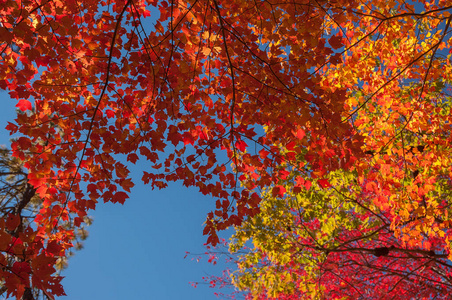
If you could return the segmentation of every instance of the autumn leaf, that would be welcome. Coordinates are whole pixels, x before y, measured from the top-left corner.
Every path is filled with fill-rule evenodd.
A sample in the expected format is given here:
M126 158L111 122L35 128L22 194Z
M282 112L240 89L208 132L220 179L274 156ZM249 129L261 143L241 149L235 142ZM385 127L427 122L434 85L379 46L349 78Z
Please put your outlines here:
M19 226L20 222L20 218L18 215L10 214L9 214L6 220L6 228L10 231L12 232L13 231Z
M19 100L19 101L16 106L17 107L22 111L24 111L31 110L32 108L31 102L27 100L23 99Z
M329 38L328 42L334 49L338 49L342 47L343 47L342 38L340 35L334 35Z
M124 204L126 199L130 197L124 192L120 192L122 191L114 193L112 198L111 201L113 203L119 202L120 204Z
M321 187L326 188L331 187L331 185L328 181L327 179L319 179L318 182Z

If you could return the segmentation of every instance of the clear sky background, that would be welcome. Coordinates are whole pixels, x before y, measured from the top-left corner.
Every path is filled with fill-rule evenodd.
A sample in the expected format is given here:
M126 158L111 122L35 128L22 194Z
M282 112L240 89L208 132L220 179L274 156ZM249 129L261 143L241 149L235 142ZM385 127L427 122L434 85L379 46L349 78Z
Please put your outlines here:
M61 274L66 277L62 280L67 296L57 298L63 300L104 299L114 300L135 299L176 299L218 299L213 293L220 290L210 288L206 285L200 285L195 289L188 282L195 281L202 281L202 277L208 275L220 275L225 266L220 262L215 267L207 262L207 257L198 263L189 256L184 260L185 250L194 253L204 253L206 237L202 235L203 223L208 212L214 208L214 199L204 196L193 189L186 188L179 184L170 184L168 188L163 190L153 190L141 182L141 172L132 169L132 177L136 185L124 205L99 202L96 210L88 213L94 218L93 224L88 227L89 237L84 242L84 249L75 252L75 256L70 258L68 268ZM9 133L4 129L7 123L15 118L15 110L16 100L11 100L6 92L0 90L0 144L9 147Z

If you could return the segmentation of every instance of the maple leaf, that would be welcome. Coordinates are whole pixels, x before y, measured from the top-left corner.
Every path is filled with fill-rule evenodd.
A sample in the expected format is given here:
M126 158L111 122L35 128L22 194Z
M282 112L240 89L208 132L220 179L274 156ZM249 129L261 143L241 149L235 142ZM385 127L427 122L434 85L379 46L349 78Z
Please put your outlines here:
M334 49L338 49L342 47L343 47L342 38L340 35L334 35L329 38L328 42Z
M124 204L126 199L130 197L124 192L120 192L122 191L114 193L111 199L111 202L115 203L118 202L121 204Z
M136 163L139 158L138 155L137 155L134 153L130 153L129 155L128 153L127 160L128 161L129 161L133 163L134 164Z
M319 179L318 182L320 186L324 188L331 187L331 185L328 181L327 179Z
M20 218L18 215L10 214L9 214L7 219L6 220L6 228L10 231L14 231L20 223Z
M272 193L274 197L278 196L279 197L283 197L286 191L286 189L282 186L276 186L272 189Z
M16 106L17 107L22 111L24 111L31 110L32 108L31 102L27 100L23 99L19 100L19 101Z

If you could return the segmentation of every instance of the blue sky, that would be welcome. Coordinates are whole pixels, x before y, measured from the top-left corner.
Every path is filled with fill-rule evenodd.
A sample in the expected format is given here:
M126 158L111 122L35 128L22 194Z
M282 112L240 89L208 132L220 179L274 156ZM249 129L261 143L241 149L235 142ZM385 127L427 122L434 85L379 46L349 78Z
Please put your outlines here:
M141 172L132 170L135 186L124 205L100 202L96 210L89 213L94 219L93 224L88 228L89 236L84 242L84 248L69 259L69 267L61 273L65 278L62 283L68 296L58 298L64 300L97 299L121 300L126 299L218 299L213 293L218 290L210 288L206 285L200 285L195 289L188 283L192 281L202 281L202 277L208 275L220 275L225 266L220 262L215 266L207 263L207 258L197 262L191 260L190 256L184 259L185 251L193 253L204 253L206 237L202 235L203 224L207 213L213 209L215 204L214 199L204 196L196 191L184 187L179 184L172 184L165 190L153 190L141 182ZM9 146L9 133L4 129L7 123L15 118L15 100L10 99L6 92L0 90L0 99L2 106L0 113L0 143Z
M62 274L66 276L63 282L68 296L63 299L210 299L217 299L213 294L214 290L204 286L194 288L189 285L189 281L198 281L208 273L213 274L222 272L220 268L213 268L204 260L199 263L184 258L186 250L196 253L204 252L202 245L206 240L202 235L202 224L209 209L212 205L212 201L193 191L174 185L163 191L150 191L149 187L138 185L124 205L107 203L99 206L94 214L94 224L89 228L90 236L85 242L85 247L69 260L69 268Z

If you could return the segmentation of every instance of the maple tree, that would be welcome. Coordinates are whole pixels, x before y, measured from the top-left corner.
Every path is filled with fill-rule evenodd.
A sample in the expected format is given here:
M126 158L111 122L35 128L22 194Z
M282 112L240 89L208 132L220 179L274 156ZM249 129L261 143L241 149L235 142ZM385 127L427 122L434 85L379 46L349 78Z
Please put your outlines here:
M448 192L450 185L450 110L448 92L450 85L450 1L342 1L338 0L260 1L177 0L79 1L40 0L36 1L2 0L0 11L0 88L7 90L21 112L6 128L18 137L12 144L13 156L22 160L28 171L28 181L43 202L29 235L39 240L30 264L46 264L38 273L49 282L58 282L48 266L72 247L75 229L61 225L69 221L76 227L82 225L89 209L94 209L99 200L124 203L133 185L125 160L133 165L140 159L145 160L142 180L155 188L164 188L172 181L180 181L216 198L216 210L208 214L204 230L208 243L215 245L219 241L217 232L232 226L246 226L259 215L269 196L283 202L312 188L334 197L336 203L349 197L361 201L388 224L379 236L390 235L378 244L368 244L373 250L397 245L397 256L409 252L450 256ZM320 238L307 242L320 255L334 256L335 243L313 246ZM365 212L352 212L352 205L341 210L347 215L336 222L346 222L366 216ZM347 229L356 236L375 226L372 219ZM7 292L20 298L24 291L17 284L6 283ZM50 296L62 294L62 289L40 285ZM343 183L337 177L352 173L357 183ZM327 209L311 220L315 223L335 213ZM353 186L351 194L332 192L348 185ZM29 276L37 272L32 268L21 270ZM306 207L317 200L307 195ZM4 278L16 278L15 274L3 274ZM327 237L329 229L318 227ZM341 282L331 280L330 289ZM58 243L58 249L49 246Z
M59 252L60 248L55 241L49 241L45 248L50 257L46 258L38 253L43 246L45 240L35 235L33 221L42 206L42 201L36 194L36 190L28 183L27 174L21 161L10 156L10 151L4 148L0 148L0 208L2 229L0 233L1 244L0 248L1 272L0 295L8 296L14 288L19 293L23 294L22 299L45 299L47 288L62 289L58 282L62 279L57 276L49 282L47 276L65 268L67 264L67 255ZM81 241L86 237L85 228L81 227L76 230L74 237L78 250L82 247ZM61 226L72 227L71 222L64 222ZM33 276L29 276L30 271L34 272ZM85 223L90 223L88 217Z
M0 294L8 293L8 286L12 286L24 293L24 298L29 299L33 299L33 288L30 284L30 278L26 273L29 268L30 270L29 259L35 255L32 244L42 242L38 239L35 240L35 236L30 229L30 220L35 215L39 206L40 200L35 194L35 189L27 183L27 174L25 173L19 160L10 157L8 151L2 148L0 151L0 204L2 228L0 232L1 248L1 262L2 278ZM17 276L5 276L5 274L11 273Z
M363 14L359 28L369 28L369 33L346 31L346 37L359 36L354 45L352 37L347 45L353 45L352 51L342 53L343 64L327 67L325 78L329 85L348 88L343 121L349 121L362 139L363 158L358 156L351 167L341 160L330 160L328 151L316 146L317 153L308 150L295 158L306 170L293 167L293 161L287 164L289 172L270 188L264 189L260 213L250 218L238 227L229 246L232 254L251 241L253 246L246 254L237 255L235 272L230 283L245 291L249 298L264 299L350 299L448 299L451 291L450 196L451 189L450 170L450 112L451 102L449 73L443 72L450 67L450 15L445 2L440 15L425 19L431 12L414 5L405 13L392 6L392 18L377 17L381 12L372 9ZM312 168L313 160L318 164L328 164L324 170ZM279 144L283 152L292 151L285 144ZM403 22L396 16L403 16Z
M282 299L296 299L313 298L340 299L344 296L359 299L376 299L381 298L404 299L408 298L425 299L437 298L446 299L451 291L450 276L452 270L447 249L449 245L438 233L432 234L434 228L424 229L429 235L422 232L422 225L414 224L414 219L404 224L407 228L406 235L421 242L417 243L397 236L391 225L391 214L381 210L371 199L376 196L356 181L356 173L330 173L328 179L332 186L326 190L316 180L310 188L300 193L289 193L287 199L277 199L267 192L263 201L261 213L247 221L238 228L229 245L231 253L242 250L247 241L252 240L252 247L243 254L237 254L235 259L236 269L229 282L241 289L247 291L249 296L261 299L273 298ZM425 241L408 231L411 225L416 228L409 231L419 230ZM445 196L450 193L443 184L438 190ZM293 191L293 183L284 186L289 190Z

